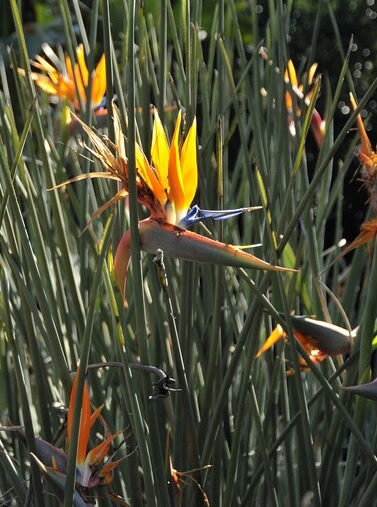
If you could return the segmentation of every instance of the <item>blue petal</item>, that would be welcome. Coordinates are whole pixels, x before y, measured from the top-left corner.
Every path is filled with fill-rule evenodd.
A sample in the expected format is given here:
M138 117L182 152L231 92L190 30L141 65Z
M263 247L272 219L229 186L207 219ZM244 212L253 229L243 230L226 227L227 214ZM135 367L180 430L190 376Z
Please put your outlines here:
M107 98L108 97L104 96L101 101L94 109L94 111L98 111L100 110L107 109ZM117 96L118 95L114 94L113 99L116 104L117 102Z
M195 204L183 219L179 222L179 226L185 229L198 222L210 219L217 220L224 220L241 214L247 211L250 211L262 208L259 206L255 207L232 209L234 210L205 210L201 209Z

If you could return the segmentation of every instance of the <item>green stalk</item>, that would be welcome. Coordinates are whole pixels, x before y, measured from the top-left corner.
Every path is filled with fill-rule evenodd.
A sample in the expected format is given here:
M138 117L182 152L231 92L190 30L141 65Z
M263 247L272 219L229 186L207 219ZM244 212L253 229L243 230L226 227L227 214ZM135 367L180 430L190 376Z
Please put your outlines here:
M212 315L212 324L211 328L208 361L203 396L203 406L201 416L200 430L198 434L202 446L210 418L210 414L212 407L211 403L221 381L221 371L222 369L220 351L221 351L221 326L223 295L223 268L219 266L214 266L214 297ZM225 76L224 62L219 50L217 56L217 62L219 77L219 99L216 113L218 115L216 135L217 202L216 205L219 209L223 209L224 195L224 190L227 194L228 170L227 163L228 158L224 148L224 128L228 128L228 118L223 116L225 98L227 91ZM217 3L218 13L218 32L222 37L224 34L224 2L221 0ZM218 240L223 242L223 229L221 221L218 228Z
M73 5L75 12L84 49L88 71L88 82L85 91L86 95L84 103L80 104L81 117L86 125L91 125L93 121L94 117L91 106L92 80L93 72L95 65L95 53L97 33L98 18L99 0L93 0L91 7L91 14L90 19L91 23L90 30L90 40L88 38L78 1L74 0ZM80 290L85 302L89 298L90 286L89 250L87 241L79 241L78 245L80 261ZM80 185L77 189L79 204L79 212L78 210L80 224L86 224L88 215L88 211L90 200L90 192L87 188L92 186L92 182L88 181L86 185ZM90 172L91 161L83 159L83 173ZM72 45L72 51L74 58L75 63L77 59L76 47ZM70 25L65 28L66 32L71 30ZM76 79L75 73L73 78Z
M137 393L137 387L130 370L130 365L129 354L125 345L125 338L123 330L124 324L124 317L123 298L119 295L118 300L114 293L114 289L107 266L104 262L103 267L103 275L105 285L110 302L110 306L115 323L114 342L117 355L120 359L123 366L122 371L122 380L120 386L136 436L136 441L141 460L151 471L150 455L147 442L145 438L145 426ZM132 476L127 485L127 492L135 504L141 506L143 503L141 495L140 475L138 469L138 460L131 457L131 463L130 468L132 472Z
M19 159L17 155L10 172L14 175L17 161L19 178L26 193L28 204L28 213L25 217L25 224L30 233L30 240L33 241L33 249L35 257L38 259L38 269L45 289L47 301L53 301L55 298L55 288L53 285L53 277L51 271L51 264L48 258L48 248L54 251L55 245L49 236L47 243L45 237L43 237L43 228L49 225L50 221L49 211L46 207L44 201L35 197L36 191L35 187L38 187L37 173L34 176L33 172L38 173L38 164L32 151L30 165L33 168L29 170L23 159ZM12 115L8 114L8 118L14 146L18 149L19 143L23 144L22 139L18 141L17 128L13 120ZM50 309L52 317L55 322L59 322L60 319L57 305L52 305ZM26 147L29 148L30 140Z
M271 459L281 445L282 446L290 433L294 427L299 421L301 415L300 411L292 415L289 420L282 429L278 437L272 445L269 454L269 458ZM250 498L264 469L263 464L261 464L254 473L251 481L242 499L241 504L244 507L248 506L250 503ZM354 360L351 359L344 363L343 367L334 374L332 376L328 381L330 387L337 378ZM325 387L321 387L309 401L308 399L308 408L311 408L314 403L322 397L325 391ZM353 425L351 417L346 410L345 412L348 416L349 420ZM293 494L294 490L289 493Z
M143 287L143 280L141 266L140 247L138 225L139 220L136 179L137 178L135 149L136 141L135 106L135 56L134 52L135 36L135 0L130 0L129 7L128 44L128 67L127 84L128 96L127 100L128 110L128 163L130 220L132 264L135 311L136 323L141 362L149 365L149 356ZM151 434L150 449L151 456L148 461L143 463L143 472L145 476L145 487L148 506L153 507L156 503L156 495L159 502L163 505L168 505L168 491L164 480L162 455L155 408L149 404L147 409ZM144 380L144 393L147 398L147 388ZM155 481L153 481L152 470L155 470ZM152 469L151 462L154 464Z
M160 54L159 81L159 94L157 98L157 105L162 124L164 124L164 117L165 115L164 108L166 104L166 94L167 72L167 0L161 0L160 3L159 13L160 17L160 26L159 49Z
M74 275L71 256L69 252L68 241L65 228L60 204L54 191L51 195L51 202L55 221L56 233L62 253L62 261L64 266L66 281L69 293L72 300L72 306L75 314L77 326L80 333L84 326L84 311L82 299L78 291L77 282ZM25 39L19 13L15 4L15 0L11 0L13 15L21 50L21 55L24 69L27 69L26 83L29 96L36 97L35 88L30 76L30 66L28 62L28 56ZM44 167L47 180L47 184L51 189L55 184L52 166L52 162L45 148L45 137L39 114L34 115L34 124L36 131L37 140L43 167ZM70 381L66 387L70 387Z
M192 91L190 79L191 75L191 30L190 5L190 0L183 0L181 5L182 13L183 44L184 49L185 65L185 72L186 76L185 85L185 99L186 107L191 109L192 99Z
M365 481L365 485L368 484L368 485L362 497L358 501L357 505L359 506L357 507L368 507L372 505L375 500L376 489L377 485L377 476L374 472L369 483Z
M10 202L10 206L14 215L14 223L18 228L21 244L25 255L25 259L34 285L34 289L39 303L41 312L44 316L48 340L47 345L56 367L59 372L59 376L66 390L69 392L71 382L60 340L51 313L42 282L31 245L30 240L25 227L22 214L15 190L12 183L12 177L3 152L0 146L0 164L3 168L3 173L7 186Z
M16 322L20 321L24 322L25 341L28 345L31 361L33 368L35 377L36 393L39 404L42 432L43 438L48 441L52 441L52 431L50 417L51 414L49 408L52 402L50 393L46 388L48 381L47 373L38 341L34 321L37 323L38 332L45 334L42 323L38 317L38 309L22 278L21 273L18 272L18 266L20 262L16 263L14 259L4 246L0 236L0 242L3 254L10 266L15 279L22 303L21 311L14 309L15 314L14 318Z
M25 486L25 482L19 474L19 470L16 469L14 462L14 456L11 456L7 451L4 445L2 440L0 440L0 468L2 471L2 476L7 478L8 484L13 484L13 488L17 493L17 497L22 505L26 505L27 497L27 490Z
M169 322L169 334L174 333L175 345L173 349L173 361L174 368L179 361L183 385L189 386L184 400L178 396L174 401L174 439L173 443L175 466L186 469L192 466L193 452L187 453L189 437L195 442L198 437L197 427L198 423L198 415L194 409L195 403L193 389L195 382L194 376L195 368L195 357L192 336L194 326L195 276L197 271L191 262L183 262L180 277L180 293L176 297L176 302L174 306L172 300L173 292L164 288L164 310L169 313L170 304L173 310L173 316L179 315L178 324ZM167 262L165 266L166 272L166 279L173 281L175 272L170 268L172 263ZM186 413L193 413L194 422L188 422ZM159 288L161 291L161 279L159 275ZM187 432L189 424L191 432Z
M321 506L321 497L319 483L317 477L312 435L310 427L310 420L304 388L298 373L294 375L294 403L297 396L297 404L301 413L301 417L299 429L301 429L298 434L301 438L299 450L302 451L303 458L305 459L305 465L301 462L301 466L305 466L305 475L308 479L313 496L313 505ZM291 356L294 371L299 372L300 368L298 351L296 347L296 340L294 336L291 320L287 319L288 338L290 346ZM288 303L284 295L284 287L282 278L278 276L278 280L282 302L285 314L289 316L289 310Z
M371 371L370 367L372 348L371 340L374 335L377 315L377 294L375 289L377 281L377 242L375 239L374 244L374 250L370 273L367 280L368 286L365 301L363 305L363 315L361 321L361 328L359 334L360 349L359 362L359 372L358 383L370 382ZM342 490L339 505L346 506L350 504L352 490L350 485L354 479L358 462L358 443L355 437L351 434L347 456L347 461ZM361 397L357 397L355 407L354 420L358 427L362 427L364 421L367 404L367 400Z
M223 268L220 266L214 266L214 286L215 290L214 295L212 323L211 338L209 349L209 353L204 394L203 399L203 410L201 416L201 422L199 436L203 442L207 426L209 422L211 407L211 400L218 387L218 382L221 381L220 347L221 341L221 326L223 295ZM217 189L218 199L218 209L223 209L224 189L224 182L225 178L224 171L224 162L223 158L224 154L223 126L222 117L219 115L216 142ZM218 228L218 240L223 242L223 229L221 221ZM219 83L220 90L219 97L223 96L224 92ZM222 100L220 100L219 107L220 112L222 105Z
M213 411L205 438L202 454L202 463L210 463L213 450L213 446L220 424L222 411L226 400L228 391L238 366L246 339L249 335L249 331L256 313L260 307L260 302L255 298L250 305L242 330L237 338L237 342L228 365L216 400L214 400ZM263 293L268 285L270 276L266 274L259 287L254 289L256 293Z
M377 88L377 77L373 82L368 90L360 101L357 110L352 113L338 135L333 144L318 166L311 182L301 199L301 200L296 209L294 215L284 229L284 235L279 244L279 253L283 250L298 222L305 209L312 200L315 190L330 162L342 144L346 135L348 134L350 129L354 126L358 114L370 99Z
M67 0L59 0L60 11L62 18L62 25L64 30L66 47L67 47L67 51L72 63L77 63L76 50L78 45L72 18L69 5ZM85 48L88 49L88 45L86 33L83 28L83 24L81 22L81 34L85 43L86 43ZM86 110L83 106L83 101L79 93L78 98L80 108L80 112ZM76 76L74 76L75 83L77 89ZM79 19L81 19L80 10L79 12Z
M268 505L275 506L279 505L276 486L276 479L273 475L271 466L268 455L267 439L264 434L261 420L261 416L256 395L255 388L252 381L252 385L250 386L251 369L255 358L255 354L247 353L246 362L243 366L242 381L239 394L238 405L239 409L237 412L238 416L235 423L234 437L232 443L231 454L228 466L223 505L233 505L235 489L234 485L237 484L237 470L240 457L240 441L242 437L244 421L241 411L245 404L248 393L250 398L252 410L252 424L255 425L258 442L258 450L261 455L268 494ZM256 319L253 326L254 333L260 325L260 320ZM267 498L264 503L267 505Z
M199 469L200 463L198 448L198 444L195 431L196 423L194 416L184 362L178 334L174 312L169 292L168 280L163 259L163 252L159 251L154 260L158 270L160 282L163 293L167 311L167 315L173 350L179 385L182 390L183 404L185 416L185 425L188 436L189 448L189 452L191 459L191 466L195 469Z
M11 310L9 304L9 290L3 276L1 281L3 300L6 307L4 312L6 333L12 352L13 359L21 410L25 427L25 434L29 453L36 453L35 442L35 438L29 400L27 395L26 384L22 369L20 351L15 337L11 320ZM30 458L31 478L36 505L43 507L45 505L40 471L38 465L34 459Z
M149 364L149 355L144 302L143 284L136 281L141 274L140 251L138 237L138 214L136 188L135 148L136 126L134 113L127 115L127 110L123 95L123 88L116 63L114 50L110 39L109 48L113 64L112 68L122 121L125 129L127 117L128 141L127 147L130 193L130 224L132 240L132 268L134 283L134 296L132 300L136 314L137 332L141 358L143 363ZM150 504L153 505L155 501L165 503L167 498L167 489L165 483L165 476L161 478L161 470L164 470L164 464L162 460L162 449L161 440L158 430L158 422L155 407L151 404L146 405L149 421L149 433L146 440L144 425L140 411L140 402L135 394L132 377L128 367L129 362L127 350L121 347L117 352L124 365L124 383L128 392L128 397L133 407L135 430L140 451L143 473L145 474L146 490ZM133 72L128 74L127 87L128 92L127 97L128 111L135 111L135 83L133 78L134 74L133 33L135 20L129 17L127 28L127 53L129 65ZM143 379L142 400L148 399L148 387L146 379ZM120 219L114 237L113 243L117 245L120 235L124 232L120 227ZM124 307L121 311L122 304L119 304L119 314L124 315ZM133 2L130 2L129 11L134 11ZM155 480L153 473L155 469ZM139 259L138 263L134 259Z
M171 35L174 48L176 53L176 57L179 75L181 82L184 83L186 82L187 76L185 72L185 67L178 32L175 21L173 10L171 4L171 0L167 0L167 11L169 24L169 28L171 31ZM182 7L183 10L183 4Z
M26 141L29 135L30 129L35 112L36 100L34 99L29 109L24 126L18 145L16 147L16 151L14 160L10 169L10 174L13 182L16 171L18 165L19 165ZM5 189L2 198L0 205L0 225L2 224L5 210L6 206L7 206L9 194L8 189Z
M84 22L82 17L80 8L78 0L72 0L72 4L74 9L80 34L83 41L83 43L86 54L89 54L91 48L94 48L94 46L91 46L89 41L87 35ZM95 21L96 15L92 13L91 19L92 24ZM94 6L98 5L98 0L94 0ZM72 33L72 29L70 25L69 28L70 32ZM66 6L68 9L69 5L67 2ZM95 9L93 9L93 10L95 13ZM73 17L70 15L71 19ZM93 40L90 41L93 42Z
M113 115L113 84L114 80L113 75L113 56L114 52L111 31L110 9L108 0L104 0L102 3L102 9L103 23L102 23L104 34L104 52L106 60L106 81L107 85L106 92L107 112L108 110L107 120L108 136L110 140L114 141L114 124L112 119ZM116 188L115 183L112 187Z

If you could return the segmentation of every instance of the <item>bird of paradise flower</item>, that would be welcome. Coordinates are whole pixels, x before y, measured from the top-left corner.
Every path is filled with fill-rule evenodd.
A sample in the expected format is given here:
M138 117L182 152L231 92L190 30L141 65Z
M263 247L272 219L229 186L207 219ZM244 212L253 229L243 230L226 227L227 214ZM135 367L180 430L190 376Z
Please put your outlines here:
M308 354L311 361L315 364L321 363L326 357L349 353L351 350L352 342L356 336L358 328L353 329L351 332L339 326L323 321L312 319L305 316L301 316L291 315L290 317L295 337ZM279 323L266 340L255 357L258 358L279 341L287 338L287 334ZM304 359L300 359L300 366L302 370L308 369L308 365Z
M371 142L367 134L360 114L358 114L356 119L361 140L361 145L357 154L360 161L363 164L360 170L360 180L365 186L369 194L370 207L373 217L362 224L360 228L360 233L342 253L336 258L334 262L356 248L363 245L368 245L369 242L377 236L377 218L375 218L377 214L377 153L373 150ZM353 109L357 109L357 103L352 93L350 93L350 99Z
M309 105L312 98L312 88L315 81L315 75L317 70L318 64L314 62L310 67L305 85L299 82L295 68L292 60L289 60L284 75L285 82L290 85L291 89L286 91L285 98L286 107L290 117L289 122L289 129L293 137L296 135L295 123L293 118L294 102L292 95L292 91L296 96L297 98ZM318 147L320 148L322 144L325 132L326 126L325 122L316 108L313 109L313 111L310 126L312 133ZM301 113L299 108L296 112L298 117ZM305 91L306 86L310 89Z
M32 72L31 77L40 88L50 95L68 100L73 106L75 110L79 110L80 106L80 101L85 105L87 100L87 90L89 83L89 76L91 80L90 108L94 109L99 106L104 96L106 89L106 63L104 53L100 58L96 67L91 76L90 77L85 57L84 45L80 44L76 50L76 55L77 63L73 63L70 57L65 55L63 63L48 44L44 44L42 48L45 54L48 59L36 54L35 61L31 61L32 67L42 72ZM24 75L24 70L19 68L19 72Z
M296 270L272 265L238 248L186 230L186 227L198 221L210 218L221 220L252 208L224 211L209 211L194 207L188 211L197 189L198 175L196 145L196 121L192 124L182 145L180 139L182 116L179 112L170 146L157 111L155 110L150 162L140 146L136 142L137 194L138 202L150 211L150 217L139 222L140 248L146 252L155 254L159 248L167 256L185 260L200 261L231 266L283 272ZM104 166L105 172L95 172L79 176L69 180L69 184L86 178L110 178L121 182L121 189L105 204L93 214L92 221L106 209L128 195L129 180L125 141L118 112L114 108L115 144L97 134L80 120L81 125L89 137L92 147L87 147L88 151ZM120 241L115 254L114 265L115 273L124 296L126 278L131 252L131 235L128 229ZM68 183L65 182L53 188L58 188ZM115 150L114 155L107 143Z
M109 485L113 479L113 471L126 457L114 461L110 458L106 459L110 449L111 442L120 435L122 431L111 434L101 414L103 405L92 412L88 387L85 382L81 407L81 414L76 461L76 488L72 505L77 506L92 504L93 498L90 492L99 485ZM65 483L67 464L67 455L60 449L41 439L36 439L36 454L33 456L47 480L55 487L56 491L63 495L65 490ZM69 447L71 440L73 417L77 386L78 374L78 369L74 378L69 404L67 420L67 446ZM105 430L104 440L88 452L89 441L92 427L99 418Z

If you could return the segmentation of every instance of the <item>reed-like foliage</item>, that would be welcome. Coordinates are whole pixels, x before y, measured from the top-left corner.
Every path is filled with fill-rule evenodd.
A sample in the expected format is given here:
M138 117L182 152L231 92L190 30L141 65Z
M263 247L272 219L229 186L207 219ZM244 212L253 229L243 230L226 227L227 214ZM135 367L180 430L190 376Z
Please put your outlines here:
M107 209L92 222L91 215L118 191L113 181L92 177L52 191L53 186L85 173L103 170L82 143L90 143L82 129L70 130L66 123L66 103L60 99L54 105L32 80L27 43L18 2L10 0L17 40L0 59L0 415L0 505L71 506L97 501L100 506L115 505L115 495L124 506L229 506L374 505L376 501L377 441L375 404L340 388L374 379L373 352L377 305L377 260L372 241L345 258L339 257L343 232L342 209L345 177L355 156L357 110L334 135L334 119L340 94L352 90L348 47L343 47L330 3L320 2L331 22L342 65L334 90L316 78L306 103L284 76L291 55L287 34L292 2L263 2L263 19L255 2L213 0L210 20L201 0L176 2L92 1L89 11L79 2L58 1L65 51L75 62L78 42L83 42L90 72L103 51L106 57L108 111L104 133L114 141L113 98L115 94L124 130L129 169L129 199ZM300 270L296 272L267 272L163 258L163 262L140 250L138 224L146 211L137 203L135 145L136 140L148 155L152 137L151 103L156 106L170 139L179 108L185 113L187 129L197 118L199 183L195 202L203 209L262 208L224 221L195 226L198 233L235 245L256 245L251 253L272 264ZM87 377L93 406L104 404L102 415L110 432L125 431L112 444L116 459L127 456L117 467L110 487L101 486L74 496L81 397ZM330 322L349 330L361 325L350 353L314 364L295 338L289 315L293 312ZM37 437L64 449L64 425L72 384L72 373L79 367L78 384L64 488L52 484L33 456ZM125 307L113 270L113 256L122 234L131 228L132 260L127 282ZM137 365L155 366L174 378L179 391L150 402L158 377ZM318 95L327 96L321 142L316 146L310 128ZM288 336L258 358L256 354L277 323L282 323ZM316 59L315 44L321 32L319 15L313 30L313 46L299 73L302 77ZM90 108L80 103L80 116L94 128L97 120ZM361 110L377 89L377 79L359 102ZM286 93L293 102L292 112L287 111ZM301 355L308 366L301 372Z

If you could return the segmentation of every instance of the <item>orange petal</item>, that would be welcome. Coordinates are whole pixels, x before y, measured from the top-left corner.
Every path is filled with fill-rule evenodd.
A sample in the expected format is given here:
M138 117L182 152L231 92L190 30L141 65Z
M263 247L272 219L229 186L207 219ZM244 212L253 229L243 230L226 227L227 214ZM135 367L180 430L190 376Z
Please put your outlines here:
M116 461L111 461L109 460L101 469L98 474L101 479L100 483L106 485L111 483L113 478L113 470L117 467L124 461L129 457L125 456L120 459Z
M182 171L182 177L184 188L185 199L183 209L176 211L185 213L193 200L197 189L198 181L197 154L196 137L197 139L196 123L196 119L194 119L181 150L180 159ZM179 220L182 218L178 215Z
M97 419L99 417L104 405L102 405L96 409L95 410L91 415L90 418L90 426L91 428Z
M87 67L85 60L85 56L83 44L80 44L77 48L76 52L77 58L77 62L74 66L73 70L75 77L77 90L79 95L84 102L86 101L86 88L88 84L88 79L89 75Z
M171 143L170 150L168 174L170 186L169 193L169 199L176 209L181 211L184 210L185 204L185 200L184 185L179 150L180 133L181 115L181 110L178 115L173 136Z
M78 64L84 86L87 86L88 82L88 79L89 75L85 59L85 53L83 44L81 44L77 47L76 51L77 59L77 64Z
M281 339L286 337L286 334L280 324L278 324L269 336L264 344L260 349L256 355L256 358L260 357L260 356L274 345Z
M59 86L52 80L49 77L45 75L33 72L32 71L31 76L33 80L42 90L51 95L59 95Z
M360 136L362 144L360 154L369 157L373 154L372 146L366 131L360 114L358 114L357 117L357 122ZM357 108L357 104L354 97L352 93L350 93L350 100L352 105L355 111ZM365 160L361 160L364 162L365 164Z
M365 245L376 236L377 232L377 219L372 219L362 224L360 228L361 230L360 234L356 237L354 241L333 261L335 262L348 253L356 248L360 246Z
M290 59L287 64L287 68L284 74L284 78L290 82L292 86L298 86L298 80L295 68L293 63L291 59Z
M309 70L308 77L307 81L309 85L313 84L314 79L316 71L317 71L318 63L317 64L316 62L312 64Z
M298 87L298 81L296 71L294 66L292 60L289 60L287 65L287 69L285 70L284 77L285 82L286 82L290 83L292 87ZM291 95L289 91L288 90L285 94L285 99L286 107L288 111L292 111L293 109L293 103Z
M151 167L143 151L140 146L136 142L136 159L137 171L142 180L148 187L151 191L155 199L164 207L166 202L166 194L164 186L161 183L153 169ZM148 199L141 204L145 204L151 211L154 207L153 198L150 195L150 204L148 204Z
M103 97L106 91L106 63L105 56L103 53L100 59L94 72L92 80L91 98L92 104L91 102L91 107L93 108L100 104Z
M323 361L329 354L326 353L319 348L318 342L316 338L309 335L305 335L295 331L294 334L295 338L297 339L308 354L311 360L315 363L319 363ZM300 363L302 367L308 366L303 358L299 358L301 359Z
M85 381L84 386L81 408L80 428L79 433L77 455L77 460L78 464L84 463L91 429L91 412L89 391ZM77 388L78 373L77 369L74 379L70 399L67 420L67 440L70 441L71 435L75 401Z
M313 319L303 316L290 315L295 336L307 351L317 349L326 355L336 355L349 353L351 349L351 338L355 338L356 330L351 333L347 330L343 328L327 322Z
M167 138L156 108L154 111L154 122L152 139L151 150L151 158L153 166L157 172L159 180L163 188L167 190L169 186L168 170L169 162L169 147Z
M86 464L90 466L95 466L102 462L108 453L110 446L111 442L118 436L123 433L120 431L107 438L88 453L86 459Z
M34 62L31 62L32 66L41 70L45 71L54 83L58 83L58 76L60 72L51 64L45 59L39 55L36 55L35 60Z

